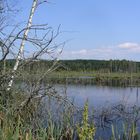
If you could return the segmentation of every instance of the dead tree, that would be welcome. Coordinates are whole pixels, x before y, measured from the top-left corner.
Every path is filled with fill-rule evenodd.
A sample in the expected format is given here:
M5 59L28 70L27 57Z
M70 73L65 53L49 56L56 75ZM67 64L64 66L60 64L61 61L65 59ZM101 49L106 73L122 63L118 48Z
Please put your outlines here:
M7 82L7 86L3 86L5 87L5 91L4 93L3 91L4 97L6 92L11 93L12 91L13 85L15 78L19 76L17 75L20 74L21 75L23 71L19 70L26 65L28 65L41 58L42 56L46 58L50 57L53 62L51 66L43 73L40 76L35 84L35 86L31 86L29 91L26 91L28 96L25 97L14 109L22 110L27 107L32 102L37 99L39 101L46 96L51 96L51 97L68 103L68 105L72 104L68 101L66 97L62 97L62 96L55 92L55 90L52 90L52 86L47 86L42 88L41 82L43 78L47 75L48 75L59 67L58 62L59 55L61 54L65 42L64 42L57 44L55 40L60 34L60 25L56 31L54 31L52 27L51 28L48 24L44 24L38 25L32 24L32 20L36 10L38 6L48 1L44 1L34 0L33 1L29 17L27 24L24 28L19 30L21 24L17 24L10 32L11 33L5 34L1 29L0 42L1 55L0 62L2 62L3 63L6 59L10 57L14 58L15 62L13 69L9 72L7 72L0 76L5 78ZM27 52L29 51L26 47L30 47L32 51ZM2 81L1 83L6 83ZM20 43L20 46L17 45ZM59 52L58 50L57 48L59 48ZM44 92L39 92L42 91Z
M26 38L27 40L28 33L32 25L32 19L35 12L35 10L37 6L38 0L33 0L32 8L31 9L29 18L26 29L24 30L23 39L22 39L18 54L16 60L16 62L13 69L13 73L16 73L14 72L18 69L20 58L21 60L21 56L23 55L23 53L25 42ZM11 78L10 82L9 82L7 90L11 90L10 89L13 83L14 75L12 75Z

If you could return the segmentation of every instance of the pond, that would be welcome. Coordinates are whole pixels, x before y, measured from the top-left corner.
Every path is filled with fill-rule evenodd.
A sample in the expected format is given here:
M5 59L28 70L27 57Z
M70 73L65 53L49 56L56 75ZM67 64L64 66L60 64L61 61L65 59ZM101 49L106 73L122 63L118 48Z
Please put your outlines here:
M117 104L121 103L125 105L131 105L129 106L138 105L140 104L140 94L139 96L140 87L115 87L107 86L89 85L59 85L59 84L55 86L57 91L62 93L66 93L68 97L71 101L74 101L74 104L79 107L82 107L87 100L88 100L89 106L90 107L98 108L102 107L101 108L107 105Z
M122 137L123 133L124 133L123 126L124 124L129 122L130 126L133 121L135 121L132 119L137 119L135 115L137 108L140 104L140 87L117 87L107 86L87 85L71 85L73 84L67 85L60 85L60 84L55 86L57 91L62 93L66 93L69 99L74 102L75 105L82 108L83 107L85 102L88 100L89 108L89 112L91 112L91 114L94 107L94 124L95 122L97 128L96 130L96 134L95 136L98 140L100 136L104 139L108 140L111 137L112 133L112 125L116 128L116 132ZM137 130L140 131L140 124L138 120L137 123ZM133 107L136 106L136 109Z
M101 135L104 140L108 140L112 135L112 125L116 128L117 133L121 135L124 133L123 126L123 125L129 123L131 126L133 123L133 121L138 120L137 123L137 129L140 133L140 120L139 122L140 114L140 108L137 108L140 104L140 87L135 86L131 87L107 86L92 85L88 84L89 85L79 84L55 84L54 87L58 94L63 95L73 102L75 106L80 108L81 109L82 109L86 101L88 100L90 120L94 122L96 127L96 133L95 137L98 139ZM61 113L63 113L63 104L59 107L57 100L55 100L47 97L44 99L44 103L41 109L41 112L42 110L44 117L43 115L44 126L47 126L47 119L46 121L48 108L49 108L49 112L51 110L52 115L54 119L55 120L59 122L60 120L61 122ZM82 110L81 110L75 114L72 118L74 117L74 123L77 124L80 120L82 117ZM26 83L27 84L23 83L22 85L23 90L25 86L30 87L30 85ZM48 86L47 83L41 83L41 86L44 87ZM134 105L137 105L135 109ZM92 112L93 110L94 108L94 113Z

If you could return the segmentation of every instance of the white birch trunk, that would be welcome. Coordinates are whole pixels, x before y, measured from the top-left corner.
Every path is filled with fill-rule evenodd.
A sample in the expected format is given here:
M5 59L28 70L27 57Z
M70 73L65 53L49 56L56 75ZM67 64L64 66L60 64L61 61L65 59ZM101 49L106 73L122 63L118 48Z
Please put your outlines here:
M26 29L23 35L23 39L22 39L18 54L16 60L16 62L13 69L13 74L12 74L10 82L9 81L7 90L11 90L10 89L12 86L14 78L14 74L18 68L20 60L23 54L25 43L28 33L32 24L33 15L34 15L36 7L37 7L37 4L38 0L33 0L32 8L31 9L30 14L27 25Z

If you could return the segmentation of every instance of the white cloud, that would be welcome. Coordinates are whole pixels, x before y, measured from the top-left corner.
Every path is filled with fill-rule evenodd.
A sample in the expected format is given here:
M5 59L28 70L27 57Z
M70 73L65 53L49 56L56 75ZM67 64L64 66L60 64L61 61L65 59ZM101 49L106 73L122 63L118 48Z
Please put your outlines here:
M108 57L110 53L111 55L112 51L111 49L106 47L107 48L101 48L87 49L83 49L72 51L63 51L62 53L62 57L60 58L67 59L106 59L104 58L109 59Z
M88 50L84 49L81 50L75 51L70 52L73 54L76 55L86 55L88 52Z
M135 49L140 47L140 44L136 43L128 42L124 42L126 43L119 44L118 47L122 49Z
M134 60L139 59L140 61L140 44L131 42L126 42L116 45L111 46L97 47L91 49L85 48L78 50L67 51L63 51L62 54L61 58L64 59L125 59Z

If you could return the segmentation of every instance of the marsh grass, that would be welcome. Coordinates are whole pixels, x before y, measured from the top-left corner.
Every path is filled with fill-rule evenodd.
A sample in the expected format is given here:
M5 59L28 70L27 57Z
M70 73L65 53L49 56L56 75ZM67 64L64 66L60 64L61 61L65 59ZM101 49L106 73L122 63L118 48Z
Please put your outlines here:
M124 72L126 73L120 72L113 72L111 73L107 72L101 73L97 71L90 71L86 72L80 71L57 71L50 73L51 74L45 76L43 79L44 82L55 84L55 83L64 84L68 83L69 84L92 84L101 85L118 86L136 86L140 84L140 80L139 82L140 77L140 73L132 73ZM16 80L21 81L26 81L30 79L31 81L35 81L35 80L39 79L39 78L42 73L40 72L33 73L27 74L25 73L27 72L23 72Z
M73 109L65 102L60 101L61 97L60 99L53 97L56 102L55 104L57 109L58 114L58 116L54 116L57 115L57 114L52 112L49 106L46 105L48 105L47 103L44 107L43 101L39 99L34 99L30 100L30 102L23 107L20 106L23 101L29 98L28 94L21 90L13 90L6 92L5 90L5 96L1 96L0 111L0 140L62 140L67 139L72 140L74 135L74 131L75 131L74 125L71 120L72 112ZM52 106L53 105L49 102L48 102L50 106ZM43 122L47 122L46 124ZM8 93L11 92L10 94Z
M15 113L13 116L12 112L14 111L9 111L9 113L5 112L5 113L1 111L0 116L0 139L3 140L93 140L95 135L95 140L97 139L104 140L104 138L101 134L101 136L97 136L96 133L96 129L93 123L91 124L89 120L88 111L88 106L86 103L82 114L82 118L80 122L74 123L71 122L71 116L70 112L69 112L62 114L60 122L56 122L51 114L52 113L48 114L47 120L47 124L45 127L43 126L41 121L40 120L40 125L37 126L39 127L34 127L31 122L24 120L23 122L23 115L22 117L18 114L15 119ZM133 123L123 123L121 127L119 125L119 127L113 124L111 126L111 130L112 134L109 139L110 140L139 140L140 138L140 134L135 124ZM105 128L103 129L107 129L109 128ZM121 129L121 134L120 132Z
M33 100L27 105L23 108L19 108L21 102L29 95L25 93L20 90L13 90L8 98L8 93L4 94L6 95L7 102L1 102L0 109L0 140L86 140L99 139L104 140L104 136L96 134L98 129L96 125L98 123L92 120L93 123L91 123L90 118L88 107L88 103L86 102L83 110L80 111L81 117L79 118L72 106L69 106L66 102L62 102L59 98L49 97L43 101L44 100L40 101L36 99ZM138 119L137 118L139 113L139 108L133 107L133 110L128 113L133 115L131 121L124 122L121 126L117 126L112 123L110 128L112 133L108 140L140 140L140 134L136 123L134 118ZM117 113L119 114L127 111L122 112L123 107L119 106L118 110L122 111ZM104 130L107 130L109 128L104 127ZM94 114L96 112L93 112L93 116Z

